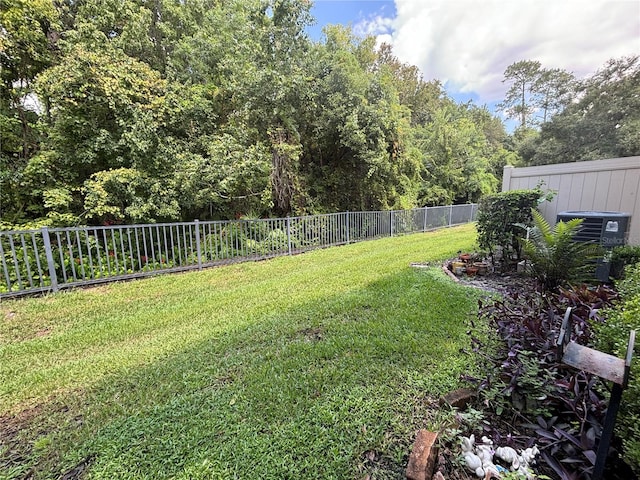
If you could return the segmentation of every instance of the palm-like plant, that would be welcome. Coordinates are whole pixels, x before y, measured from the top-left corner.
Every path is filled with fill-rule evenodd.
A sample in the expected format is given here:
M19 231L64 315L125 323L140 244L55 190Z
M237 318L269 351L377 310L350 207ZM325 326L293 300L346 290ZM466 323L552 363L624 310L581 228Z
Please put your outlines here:
M545 290L553 290L565 283L576 281L584 281L593 277L595 269L595 260L602 255L602 250L599 244L575 241L574 236L580 229L583 219L572 219L566 222L560 221L553 228L536 209L532 211L534 227L530 229L528 239L522 239L523 251L529 260L531 272Z

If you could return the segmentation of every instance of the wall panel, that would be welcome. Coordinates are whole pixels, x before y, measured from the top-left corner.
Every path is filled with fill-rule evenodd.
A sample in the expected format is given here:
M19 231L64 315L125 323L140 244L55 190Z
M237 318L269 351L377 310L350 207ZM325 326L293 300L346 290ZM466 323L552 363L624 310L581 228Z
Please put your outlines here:
M547 220L554 223L558 212L569 210L594 211L612 211L629 213L631 218L628 243L640 245L640 156L520 168L505 166L503 178L503 191L534 187L540 182L544 182L543 189L555 191L556 195L552 202L546 202L539 208Z

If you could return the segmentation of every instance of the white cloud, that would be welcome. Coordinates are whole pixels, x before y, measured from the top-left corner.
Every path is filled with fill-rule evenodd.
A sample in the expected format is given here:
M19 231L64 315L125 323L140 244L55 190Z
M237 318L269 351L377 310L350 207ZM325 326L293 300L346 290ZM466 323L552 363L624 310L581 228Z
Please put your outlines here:
M512 63L521 60L538 60L545 68L562 68L572 72L579 78L593 73L611 58L640 53L640 0L513 0L395 0L397 15L394 19L375 16L359 23L358 28L363 32L380 36L378 40L392 44L395 53L401 60L419 66L426 79L436 78L446 83L449 92L476 92L483 103L502 100L506 87L501 82L505 68Z
M376 36L383 35L389 35L393 29L394 19L377 14L365 19L361 20L353 26L353 32L359 36L367 36L372 35Z

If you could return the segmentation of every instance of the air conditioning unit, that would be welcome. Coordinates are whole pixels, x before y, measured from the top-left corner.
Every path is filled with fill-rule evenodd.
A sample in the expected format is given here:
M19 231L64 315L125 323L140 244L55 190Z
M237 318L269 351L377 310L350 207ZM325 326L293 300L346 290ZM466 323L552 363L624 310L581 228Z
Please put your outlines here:
M625 245L631 216L627 213L603 211L564 211L557 214L557 221L566 221L577 218L583 219L580 229L574 238L577 241L597 243L607 250L609 250L617 246ZM605 259L599 260L596 268L595 277L600 281L605 282L609 280L610 264L605 255Z

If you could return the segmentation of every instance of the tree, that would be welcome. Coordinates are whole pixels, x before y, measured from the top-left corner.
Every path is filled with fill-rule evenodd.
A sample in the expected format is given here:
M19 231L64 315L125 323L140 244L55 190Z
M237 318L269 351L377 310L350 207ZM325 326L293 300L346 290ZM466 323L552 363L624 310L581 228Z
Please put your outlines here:
M158 119L162 116L165 82L145 64L125 55L122 51L107 45L99 50L89 51L82 45L74 46L60 63L44 72L38 79L37 91L45 107L44 121L48 132L39 155L31 159L25 172L27 184L35 197L51 188L66 188L71 195L79 195L85 181L98 172L122 168L134 168L161 178L170 174L170 164L156 154L158 142Z
M530 161L533 165L636 155L640 154L640 137L638 133L640 125L640 56L634 56L610 60L597 73L579 83L574 101L562 112L543 125L535 145L535 152Z
M419 167L419 157L410 145L410 110L399 104L397 91L387 70L376 68L377 56L373 39L362 41L354 37L349 28L334 26L326 29L327 45L317 47L309 71L313 76L313 102L302 132L304 149L301 159L301 168L308 188L307 195L319 207L330 211L398 208L414 205Z
M536 104L532 97L535 92L535 87L539 80L541 73L541 64L537 61L531 61L523 60L514 63L508 66L504 73L504 78L503 82L511 82L511 86L506 93L505 99L498 106L510 119L518 119L521 128L525 128L533 123L532 114L534 113Z
M531 88L532 91L537 98L535 102L536 106L543 111L542 123L546 123L549 118L554 115L561 112L571 101L574 97L575 91L575 77L570 73L561 69L542 69L538 77L535 81Z
M412 208L423 190L422 201L470 201L495 188L496 178L508 156L502 145L505 137L501 124L487 112L468 105L458 106L445 95L438 80L425 82L417 67L400 62L386 45L377 49L374 37L356 38L350 28L329 26L325 43L311 43L304 32L311 21L307 0L55 0L17 0L9 4L2 0L0 125L3 131L0 200L5 221L39 220L57 224L230 218L240 215L283 215L359 209Z
M442 85L438 80L425 81L417 66L400 62L392 53L390 44L382 44L377 53L375 68L388 72L398 93L398 102L411 110L411 120L412 126L423 125L432 121L436 110L444 105L447 101Z
M466 106L459 106L450 101L450 104L436 111L433 122L420 130L418 134L419 141L418 146L423 156L422 183L419 200L421 205L437 205L478 201L482 196L496 192L498 181L493 173L492 162L495 152Z
M27 162L39 149L39 132L37 124L39 106L33 94L33 82L36 76L54 62L56 55L56 43L59 25L58 16L52 2L45 0L0 0L0 130L2 137L0 143L0 214L7 220L20 220L28 215L29 201L20 188L22 172Z

